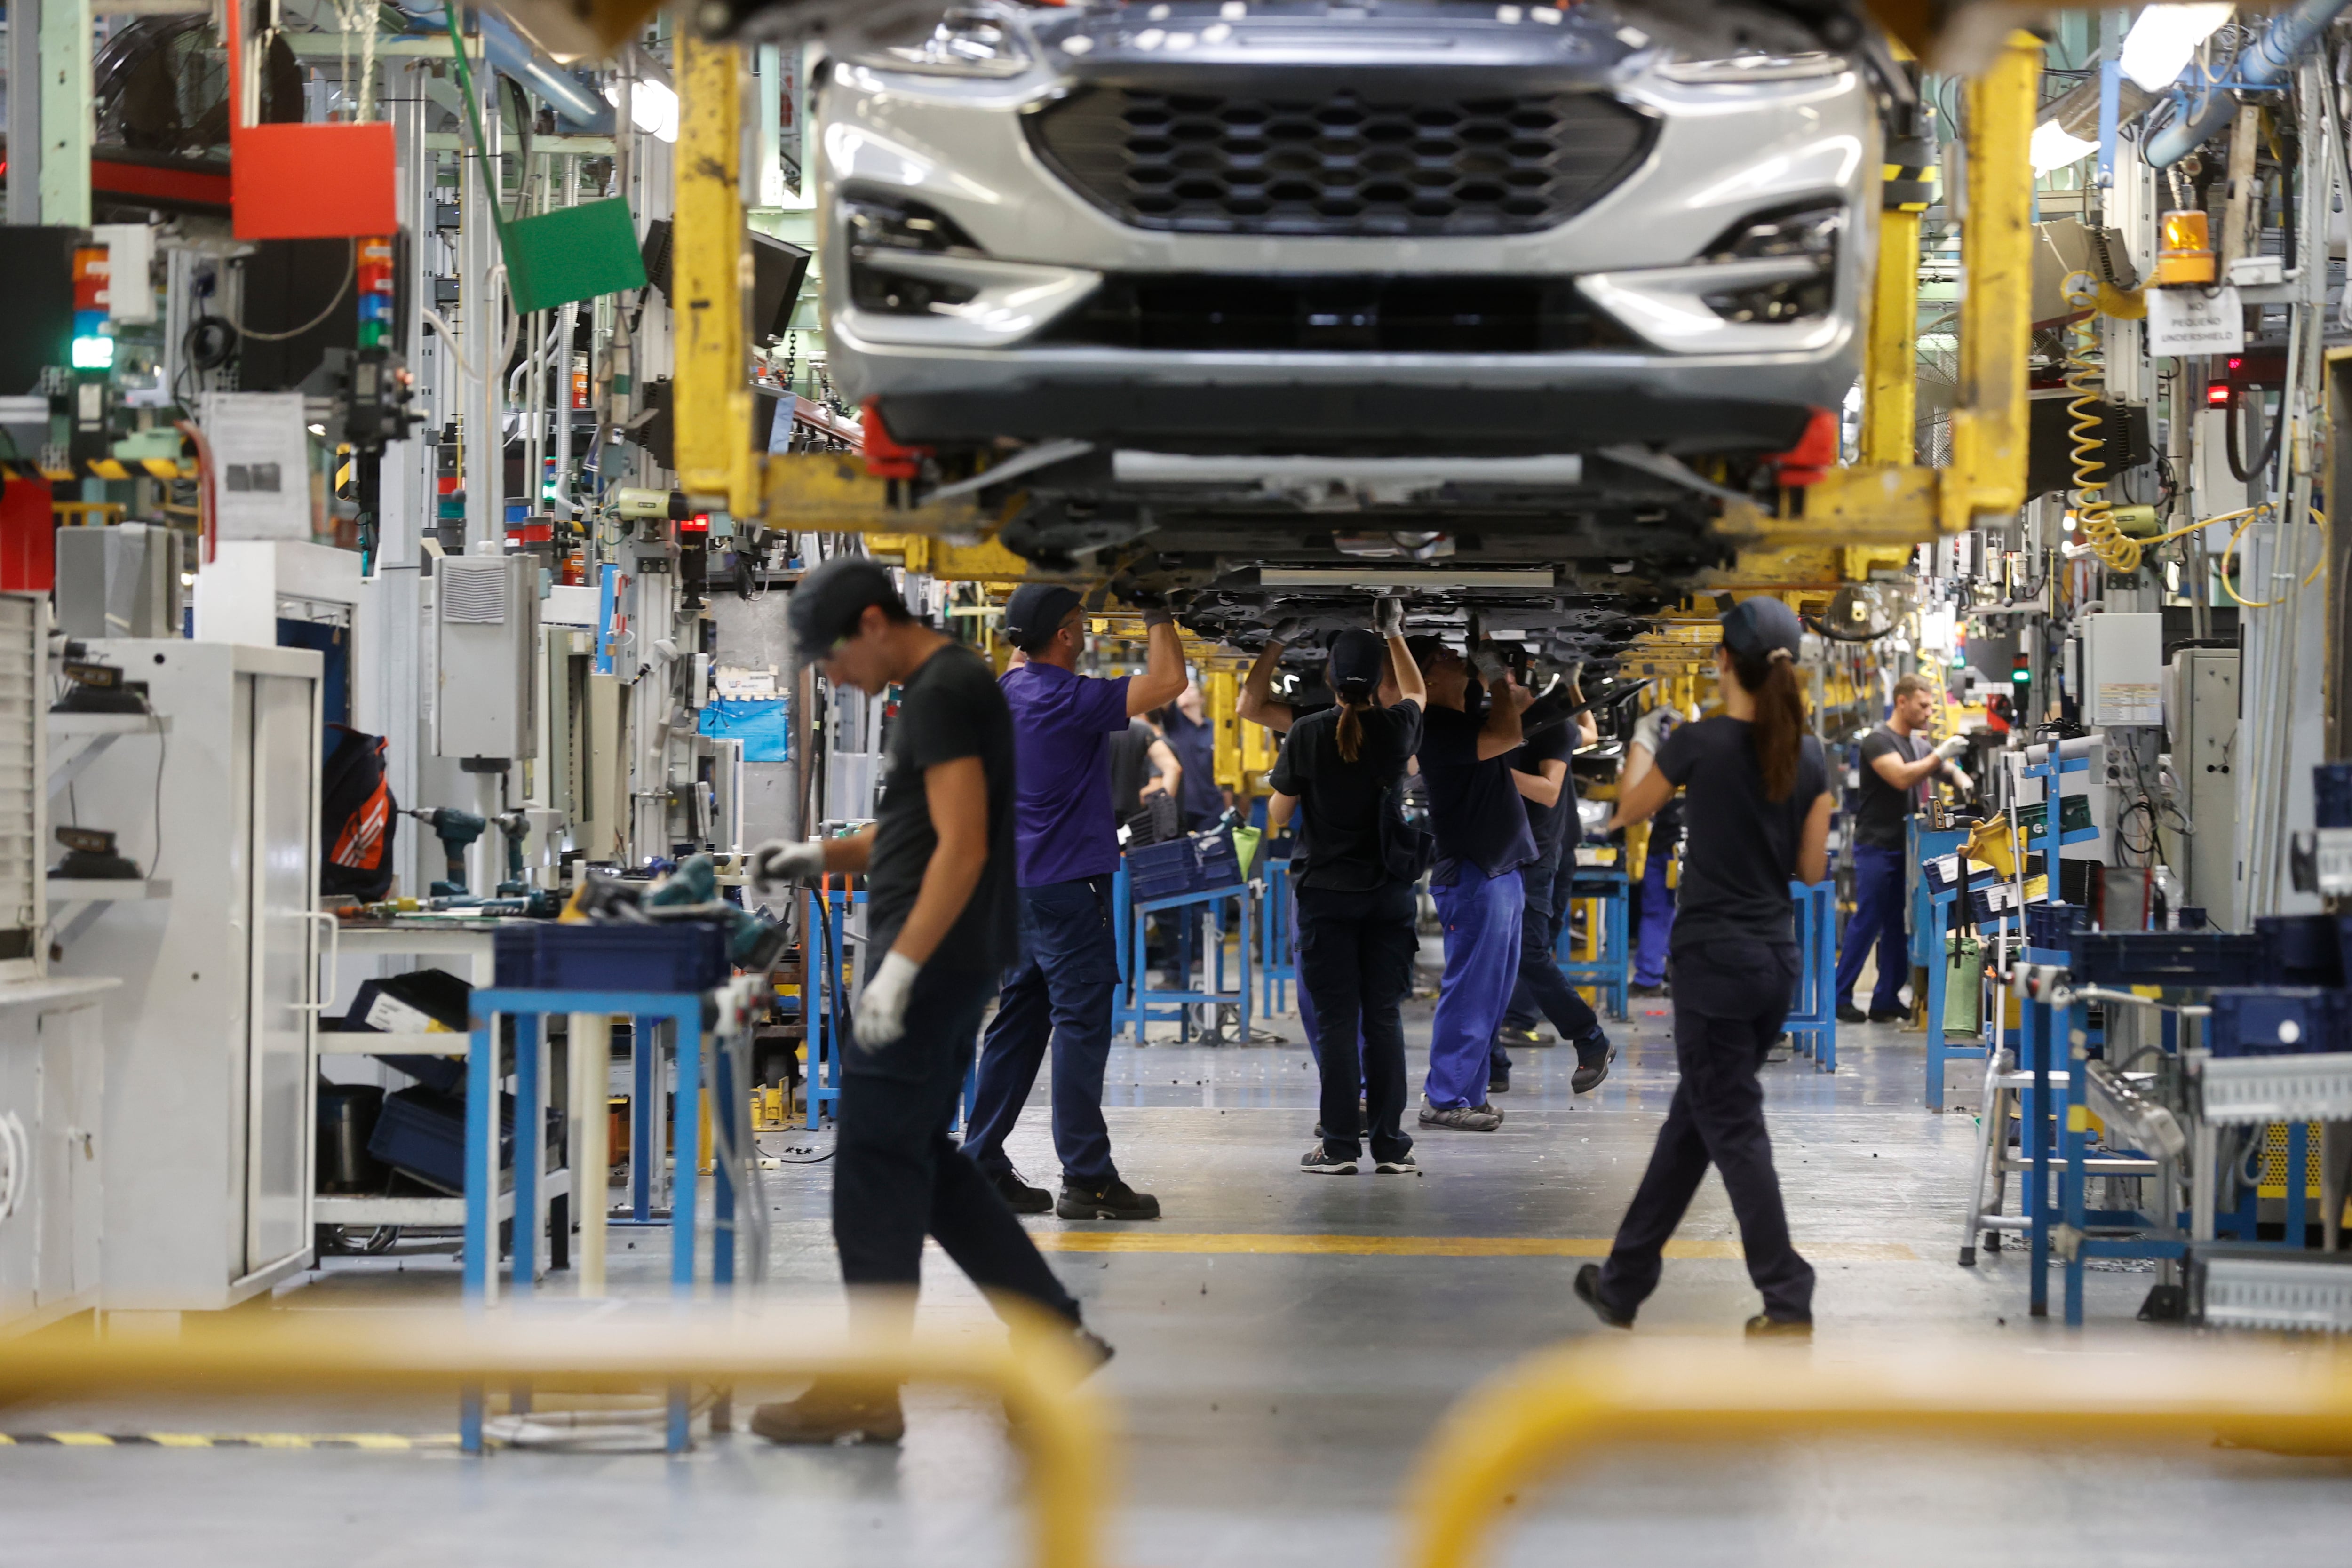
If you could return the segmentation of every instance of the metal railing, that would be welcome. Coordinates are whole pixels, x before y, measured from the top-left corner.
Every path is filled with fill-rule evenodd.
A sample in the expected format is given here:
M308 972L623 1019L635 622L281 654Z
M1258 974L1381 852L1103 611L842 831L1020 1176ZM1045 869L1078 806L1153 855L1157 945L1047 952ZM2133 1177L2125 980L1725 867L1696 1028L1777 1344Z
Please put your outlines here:
M1701 1343L1685 1340L1549 1350L1523 1360L1484 1384L1457 1404L1425 1447L1409 1485L1405 1562L1412 1568L1476 1568L1497 1556L1497 1523L1517 1512L1507 1501L1578 1458L1627 1443L1751 1445L1759 1441L1864 1432L2003 1446L2081 1441L2204 1442L2225 1436L2243 1446L2302 1452L2352 1450L2352 1363L2331 1355L2255 1351L2116 1354L1980 1353L1916 1350L1846 1354L1822 1366L1802 1347Z
M280 1321L194 1323L176 1338L140 1335L39 1336L0 1343L0 1402L58 1399L105 1393L238 1394L436 1390L461 1396L487 1386L593 1379L598 1386L791 1382L818 1376L888 1385L902 1381L955 1384L998 1394L1028 1456L1024 1497L1036 1568L1101 1568L1115 1440L1099 1396L1081 1385L1090 1368L1070 1345L1067 1329L1018 1316L1009 1335L948 1336L841 1330L835 1321L800 1314L683 1315L665 1305L639 1316L570 1321L558 1313L505 1312L487 1319L460 1312L415 1312L358 1323L282 1320L348 1318L348 1313L268 1314Z

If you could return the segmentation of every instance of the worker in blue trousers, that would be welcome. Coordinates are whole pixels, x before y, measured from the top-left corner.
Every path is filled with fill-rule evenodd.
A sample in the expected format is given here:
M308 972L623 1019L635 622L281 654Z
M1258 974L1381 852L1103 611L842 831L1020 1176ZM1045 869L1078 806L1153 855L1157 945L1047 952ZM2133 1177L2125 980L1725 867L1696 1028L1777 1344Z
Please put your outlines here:
M1523 743L1520 716L1533 695L1516 682L1507 665L1480 648L1482 691L1470 661L1434 636L1411 639L1428 695L1419 761L1436 847L1429 883L1444 931L1445 966L1433 1026L1430 1063L1419 1120L1425 1128L1481 1132L1495 1131L1504 1119L1489 1101L1487 1089L1495 1037L1520 968L1524 886L1521 870L1541 858L1512 775L1511 756Z
M1936 687L1923 676L1908 673L1895 682L1889 720L1872 731L1860 746L1860 781L1853 823L1855 908L1841 941L1834 986L1838 1019L1850 1023L1894 1021L1907 1016L1900 994L1910 970L1906 937L1906 825L1913 813L1925 804L1930 779L1940 777L1965 790L1974 787L1968 774L1949 760L1968 745L1958 734L1930 747L1922 732L1932 718ZM1877 952L1876 980L1867 1013L1853 1005L1853 993L1864 963L1874 943Z
M1654 997L1663 995L1676 896L1669 881L1674 854L1682 836L1681 803L1676 796L1652 819L1643 878L1636 895L1635 950L1629 990L1634 996ZM1663 702L1640 717L1630 738L1619 783L1620 795L1636 785L1649 773L1664 741L1684 720L1673 706Z
M1181 644L1171 615L1147 611L1147 666L1144 675L1106 680L1076 673L1086 639L1086 617L1079 595L1060 584L1028 584L1011 595L1002 622L1004 634L1027 658L1000 681L1013 721L1016 782L1014 850L1022 955L1004 972L996 1015L983 1035L966 1148L1015 1213L1054 1212L1067 1219L1157 1219L1158 1199L1133 1190L1118 1173L1101 1107L1118 970L1110 890L1120 859L1110 785L1109 737L1127 730L1129 720L1174 698L1186 680ZM1021 1180L1003 1150L1050 1047L1053 1061L1052 1122L1063 1178L1058 1198Z

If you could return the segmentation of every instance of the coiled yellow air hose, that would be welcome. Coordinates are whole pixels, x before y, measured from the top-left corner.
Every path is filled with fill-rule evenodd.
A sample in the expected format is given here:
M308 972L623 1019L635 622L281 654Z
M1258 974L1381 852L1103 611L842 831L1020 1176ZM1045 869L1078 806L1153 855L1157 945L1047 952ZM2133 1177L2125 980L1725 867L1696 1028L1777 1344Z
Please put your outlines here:
M2103 353L2097 345L2099 292L2097 280L2089 271L2071 272L2063 283L2070 305L2087 312L2073 323L2074 343L2066 357L2068 374L2063 384L2075 395L2069 405L2075 489L2071 492L2077 522L2095 556L2112 571L2126 574L2137 571L2143 552L2139 542L2123 533L2114 521L2112 506L2104 496L2106 481L2100 477L2109 467L2099 458L2104 447L2103 420L2095 407L2104 391Z

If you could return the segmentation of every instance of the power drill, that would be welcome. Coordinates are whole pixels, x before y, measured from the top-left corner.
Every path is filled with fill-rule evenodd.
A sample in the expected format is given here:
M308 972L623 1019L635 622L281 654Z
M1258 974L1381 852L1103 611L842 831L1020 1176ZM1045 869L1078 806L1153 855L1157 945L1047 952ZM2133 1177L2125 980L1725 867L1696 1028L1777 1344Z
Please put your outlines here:
M442 844L446 862L447 879L431 882L429 892L432 897L462 896L467 893L465 851L481 836L488 825L484 817L446 806L432 808L404 808L403 814L414 817L433 830Z

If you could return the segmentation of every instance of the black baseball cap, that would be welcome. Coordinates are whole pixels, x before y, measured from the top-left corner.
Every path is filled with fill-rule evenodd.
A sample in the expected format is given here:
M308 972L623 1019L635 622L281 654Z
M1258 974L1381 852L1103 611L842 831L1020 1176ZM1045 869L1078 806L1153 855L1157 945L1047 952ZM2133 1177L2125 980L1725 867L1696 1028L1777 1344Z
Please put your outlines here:
M888 571L868 557L841 556L826 561L802 577L790 595L787 619L800 657L812 660L824 658L837 641L854 634L865 609L877 605L896 605L898 618L908 614Z
M1015 589L1006 606L1002 626L1005 635L1022 651L1034 653L1053 637L1071 610L1080 607L1083 602L1076 592L1065 584L1031 583Z
M1385 644L1375 633L1359 627L1339 632L1330 642L1328 680L1335 692L1353 687L1367 694L1379 686L1388 657Z
M1803 626L1797 615L1783 602L1769 596L1756 596L1739 602L1724 614L1721 623L1723 643L1736 654L1751 660L1768 659L1776 652L1785 651L1793 658L1800 653Z

